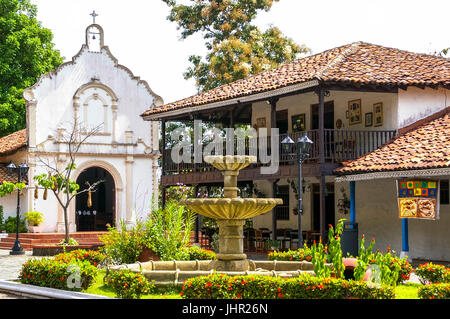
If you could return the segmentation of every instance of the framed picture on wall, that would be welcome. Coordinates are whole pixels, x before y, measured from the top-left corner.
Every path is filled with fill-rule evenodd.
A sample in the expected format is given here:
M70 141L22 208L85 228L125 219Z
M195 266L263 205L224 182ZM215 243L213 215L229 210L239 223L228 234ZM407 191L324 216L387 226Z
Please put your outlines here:
M383 105L381 102L373 105L374 121L374 126L382 126L383 124Z
M266 118L264 117L260 118L257 118L256 123L257 128L265 128L266 126Z
M292 132L297 132L304 131L305 129L305 113L301 113L303 114L294 115L291 117L292 123Z
M349 124L351 125L361 123L362 119L361 112L361 99L356 99L358 100L353 100L348 102L349 120Z
M365 113L365 127L368 127L373 125L373 113L371 112L367 113Z

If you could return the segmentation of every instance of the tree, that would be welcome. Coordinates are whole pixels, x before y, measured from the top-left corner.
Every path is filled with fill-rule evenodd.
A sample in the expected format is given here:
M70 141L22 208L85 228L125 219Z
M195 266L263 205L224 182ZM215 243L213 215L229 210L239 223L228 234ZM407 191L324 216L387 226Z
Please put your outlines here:
M97 181L91 184L87 183L85 188L81 190L76 181L71 179L72 172L76 169L76 156L85 141L99 131L100 126L92 129L81 134L77 126L77 121L75 121L70 132L59 135L59 142L67 145L67 150L68 158L66 166L62 168L58 165L58 159L56 158L52 161L46 159L38 158L42 165L48 169L48 173L41 174L34 177L40 187L44 188L44 198L46 197L46 193L49 188L56 198L58 203L63 209L65 232L65 243L69 245L70 239L69 225L68 218L68 209L71 201L80 194L88 192L89 194L96 191L96 186L103 181ZM87 199L90 201L90 194Z
M269 11L272 6L273 0L198 0L189 5L178 4L176 0L163 0L171 9L168 20L176 23L181 31L181 40L199 32L202 33L208 53L205 58L197 55L190 56L189 60L192 64L184 74L185 79L194 78L199 91L208 90L219 86L278 66L283 63L289 62L297 58L302 53L306 53L310 51L306 46L295 44L292 39L285 37L277 27L271 25L264 33L256 26L252 24L258 12L262 10Z
M27 0L0 0L0 116L0 137L22 129L26 126L25 107L25 102L21 95L24 89L33 85L41 75L55 69L63 62L58 50L53 49L54 45L51 41L53 37L51 30L42 27L40 22L36 20L37 8Z

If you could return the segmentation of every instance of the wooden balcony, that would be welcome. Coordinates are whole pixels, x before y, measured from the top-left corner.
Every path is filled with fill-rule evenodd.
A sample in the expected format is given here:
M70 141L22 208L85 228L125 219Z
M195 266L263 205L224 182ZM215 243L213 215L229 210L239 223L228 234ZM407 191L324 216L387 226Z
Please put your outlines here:
M335 164L330 166L335 167L341 162L355 159L376 149L392 139L395 135L396 131L392 130L386 131L379 130L375 131L361 130L347 130L325 129L323 137L324 141L324 164ZM219 172L209 164L204 162L200 163L194 163L193 157L190 163L176 163L172 161L171 153L172 149L166 149L163 153L163 159L162 163L163 173L163 178L162 182L163 186L171 184L178 178L172 175L199 174L206 173L201 179L200 177L194 178L197 182L220 182L223 178ZM306 131L307 136L314 142L310 156L303 166L306 171L306 176L317 176L317 170L313 166L318 166L320 158L319 135L319 130ZM283 153L280 147L280 159L279 164L280 170L279 177L291 176L296 176L297 154L296 144L295 143L292 152L288 154ZM241 171L240 176L250 179L257 178L256 174L246 174L264 165L271 165L261 163L258 157L258 162ZM305 132L290 133L289 136L295 141L306 133ZM286 136L286 134L280 134L278 146L281 142ZM270 155L270 137L268 137L267 148ZM245 145L245 154L249 154L248 149L248 145ZM223 151L226 155L226 146L224 143ZM190 179L182 178L184 182ZM194 153L192 149L192 157Z

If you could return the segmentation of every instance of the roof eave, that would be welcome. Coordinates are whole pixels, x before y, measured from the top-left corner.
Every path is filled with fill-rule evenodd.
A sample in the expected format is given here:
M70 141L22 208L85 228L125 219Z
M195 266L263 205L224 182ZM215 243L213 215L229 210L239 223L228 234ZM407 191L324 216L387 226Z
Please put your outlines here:
M152 121L159 120L190 112L195 112L200 110L204 111L205 110L223 107L235 104L242 103L247 103L267 99L286 94L301 90L310 88L318 86L321 83L317 80L313 80L279 88L272 90L254 94L248 95L211 103L196 105L187 106L172 110L164 111L156 113L145 115L145 112L141 115L144 120L148 121Z

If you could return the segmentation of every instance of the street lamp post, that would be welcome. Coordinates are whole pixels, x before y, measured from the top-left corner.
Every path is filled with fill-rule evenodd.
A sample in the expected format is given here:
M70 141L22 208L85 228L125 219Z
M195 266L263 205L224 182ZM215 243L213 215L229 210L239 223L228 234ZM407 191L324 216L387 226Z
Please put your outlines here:
M13 247L11 251L10 250L10 255L20 255L24 254L24 252L20 244L19 237L20 210L20 191L18 188L17 193L17 204L16 217L17 221L16 228L16 239ZM17 170L18 179L17 181L19 184L22 180L24 176L25 177L29 169L28 165L24 163L19 165L17 168L12 161L11 161L9 165L7 167L9 172L12 173Z
M309 139L305 133L302 137L298 139L297 144L297 151L298 173L298 201L297 205L298 215L298 234L299 248L303 248L303 240L301 224L301 217L303 212L302 197L302 164L305 159L309 157L311 149L313 142ZM284 151L288 153L292 153L294 142L288 135L281 143Z

